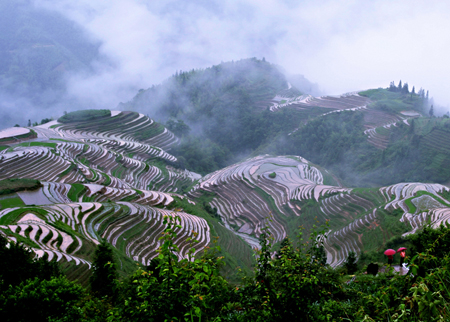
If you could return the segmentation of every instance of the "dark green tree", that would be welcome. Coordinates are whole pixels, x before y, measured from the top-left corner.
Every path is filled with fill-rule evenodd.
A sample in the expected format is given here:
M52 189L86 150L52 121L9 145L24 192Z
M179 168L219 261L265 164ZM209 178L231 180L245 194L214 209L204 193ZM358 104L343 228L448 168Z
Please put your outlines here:
M344 264L344 268L345 268L348 274L354 274L357 270L357 261L355 252L350 252Z
M404 94L408 94L409 92L408 83L404 83L403 87L402 88L402 93Z
M10 285L15 286L28 279L37 277L40 279L50 279L54 276L58 276L60 273L56 262L48 262L45 258L35 259L35 253L27 249L23 246L12 242L8 244L6 238L0 235L0 282L0 291L9 287Z
M397 90L397 86L396 88L395 84L393 80L390 84L389 89L389 91L394 92L398 91Z
M189 133L191 129L190 128L184 121L179 119L176 121L172 119L171 119L167 121L166 126L166 127L176 135L179 137L181 137L185 136Z
M93 265L93 273L90 279L91 287L92 291L100 296L108 296L113 298L115 287L115 281L117 277L116 265L114 261L113 251L110 245L104 240L96 248L95 255Z
M45 322L50 320L53 321L82 321L81 309L77 307L84 295L84 290L82 286L73 282L68 281L65 276L59 276L48 280L36 278L27 280L19 285L9 289L0 295L0 313L2 321L6 322L29 321Z
M434 108L432 104L429 111L430 118L431 117L435 116L434 115Z

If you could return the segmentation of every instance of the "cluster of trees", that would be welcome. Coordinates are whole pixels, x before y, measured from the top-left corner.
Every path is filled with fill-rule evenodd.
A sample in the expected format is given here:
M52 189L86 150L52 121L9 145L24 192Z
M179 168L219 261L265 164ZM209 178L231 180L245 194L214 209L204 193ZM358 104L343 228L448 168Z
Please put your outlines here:
M294 241L286 238L274 255L271 236L266 227L260 237L260 249L256 255L256 263L253 275L243 277L241 283L233 284L222 277L220 272L224 261L217 246L208 247L198 256L194 258L191 251L186 259L177 260L178 247L172 242L176 237L174 230L179 224L178 218L165 217L167 226L162 237L158 256L146 267L139 266L132 275L121 279L117 278L116 267L110 246L104 242L97 247L89 290L65 278L54 263L32 259L31 253L21 246L12 243L7 246L5 238L0 236L0 288L0 314L3 321L26 321L31 316L37 321L266 321L300 320L305 321L365 321L382 320L409 321L414 320L443 321L450 318L448 306L450 295L448 290L450 274L447 269L450 259L447 247L450 243L450 228L441 226L438 230L426 227L419 233L409 237L410 248L407 260L412 274L396 275L389 266L376 276L362 274L365 268L355 264L355 254L350 254L344 266L334 269L325 264L326 259L322 244L326 225L321 231L313 230L308 240L304 242L301 230ZM354 278L347 276L356 273Z
M400 79L398 86L395 85L394 81L391 82L389 87L388 90L392 92L396 92L404 94L408 94L411 93L411 96L415 94L416 94L414 86L413 87L410 93L408 83L404 82L402 86L402 82ZM425 93L425 90L421 88L417 93L418 96L420 97L428 100L429 96L429 92L428 89Z
M408 83L405 82L402 86L402 81L400 80L398 85L397 87L393 81L389 85L388 90L392 92L401 93L402 95L406 95L410 93L409 99L410 97L411 101L415 95L417 95L417 97L421 99L423 109L424 113L428 107L430 107L429 112L430 117L434 116L434 111L432 101L433 103L433 98L429 99L429 90L425 91L424 89L420 88L418 92L416 94L414 85L413 87L411 91L412 92L409 92Z
M409 90L408 83L405 82L402 86L402 81L400 80L398 85L397 87L393 81L392 81L388 89L393 92L399 92L405 94L406 94L410 93ZM413 86L411 93L413 94L415 94L415 87Z

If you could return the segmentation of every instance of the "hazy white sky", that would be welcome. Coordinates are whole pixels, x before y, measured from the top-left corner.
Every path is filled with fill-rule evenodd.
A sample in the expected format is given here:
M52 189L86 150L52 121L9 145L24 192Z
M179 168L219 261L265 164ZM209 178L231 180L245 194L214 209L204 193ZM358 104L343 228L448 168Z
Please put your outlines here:
M204 67L226 61L250 57L265 57L268 61L279 64L289 72L302 74L313 82L317 82L323 91L329 94L339 94L345 92L389 85L390 81L406 81L411 86L427 88L438 103L447 106L450 102L450 94L447 88L447 79L450 74L450 18L450 1L398 1L376 0L372 1L282 0L246 0L242 1L190 0L157 1L153 0L36 0L36 5L56 10L85 27L92 37L102 42L101 51L113 64L95 63L97 73L93 76L74 75L69 81L71 94L93 100L97 104L112 108L120 101L127 101L133 96L138 88L147 88L162 81L176 71Z

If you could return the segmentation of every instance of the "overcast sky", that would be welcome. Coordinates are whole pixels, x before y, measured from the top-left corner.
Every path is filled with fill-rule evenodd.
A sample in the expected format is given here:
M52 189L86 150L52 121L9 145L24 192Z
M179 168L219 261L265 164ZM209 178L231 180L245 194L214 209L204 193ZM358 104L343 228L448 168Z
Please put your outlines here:
M93 38L102 41L101 53L108 57L113 64L95 63L97 73L93 76L74 75L69 81L69 90L72 95L90 99L103 107L114 108L119 101L130 100L138 88L147 88L162 81L178 70L206 67L226 61L250 57L265 58L284 67L288 72L302 74L313 82L317 82L324 93L335 94L375 87L387 87L390 81L407 81L411 87L430 89L430 93L440 105L450 105L450 92L447 88L447 79L450 74L450 5L443 1L351 1L247 0L243 1L189 0L160 1L152 0L36 0L36 5L59 11L67 17L81 24Z

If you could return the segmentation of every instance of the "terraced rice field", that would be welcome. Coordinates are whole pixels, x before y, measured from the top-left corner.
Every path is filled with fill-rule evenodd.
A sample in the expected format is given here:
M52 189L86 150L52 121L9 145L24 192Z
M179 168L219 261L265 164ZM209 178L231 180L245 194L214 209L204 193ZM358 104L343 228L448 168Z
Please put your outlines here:
M228 229L245 240L253 247L257 247L257 238L261 233L262 228L268 225L275 241L280 241L292 230L291 223L303 224L307 230L317 223L329 222L330 229L326 235L325 246L328 263L333 266L341 265L352 250L358 254L371 249L376 245L381 245L392 237L395 232L388 227L383 230L381 224L386 221L386 212L400 207L405 212L398 222L407 223L413 232L428 218L437 224L448 219L449 210L438 210L442 205L436 199L434 204L428 200L424 207L437 207L430 217L427 213L417 214L410 214L407 204L411 198L413 204L418 200L423 205L425 197L420 195L428 193L439 198L437 192L449 189L443 185L415 183L404 183L378 189L349 189L323 185L323 174L306 160L300 157L285 156L281 157L259 156L234 165L205 176L191 192L190 196L194 197L202 191L208 191L216 194L209 205L217 208L224 224ZM366 236L372 236L374 231L380 231L375 238ZM273 217L271 221L266 220L269 216Z
M388 145L389 141L390 130L392 126L396 126L397 122L407 122L406 118L395 114L379 110L371 109L367 109L364 113L364 119L365 127L367 128L364 132L368 137L368 142L376 147L381 149L385 149ZM408 125L410 124L406 123Z
M45 145L45 143L37 143L33 146L20 146L0 151L0 180L13 177L25 178L29 177L40 180L66 183L89 182L105 185L116 188L127 188L148 189L150 185L156 187L160 186L164 189L170 191L177 191L177 186L187 183L189 185L193 180L188 172L172 169L161 169L148 163L135 158L128 157L93 143L60 142L55 144L55 148L44 146L39 146L39 144Z
M292 98L288 97L276 96L273 100L273 105L269 108L273 112L281 108L289 107L294 108L322 107L339 111L340 110L354 110L365 109L369 100L355 93L353 94L333 97L333 96L314 97L310 95L303 95L298 97Z
M276 243L281 242L288 234L292 235L300 224L308 230L316 224L329 223L329 230L324 237L328 263L333 266L341 265L351 251L358 253L377 248L396 234L404 234L383 225L408 227L406 234L416 231L427 221L435 225L449 221L450 203L442 199L438 193L450 189L439 184L403 183L377 189L351 189L334 185L333 175L315 166L301 156L276 156L264 155L251 158L202 177L187 170L177 169L169 165L177 159L167 151L178 140L169 132L143 114L115 111L110 118L78 123L62 124L55 121L34 128L39 139L0 148L0 180L8 178L33 178L41 181L42 187L32 191L20 191L0 198L0 232L11 241L27 244L39 256L62 263L73 275L76 270L87 280L95 246L103 238L110 242L120 254L145 265L158 254L164 216L179 216L182 228L177 228L176 243L180 249L178 257L183 258L192 246L186 239L195 235L200 242L194 245L196 253L211 242L211 234L219 235L222 249L233 254L228 268L251 265L250 247L259 247L258 238L267 225ZM287 96L276 96L273 111L285 107L314 110L317 116L341 110L363 110L369 141L379 148L386 148L390 128L399 122L409 122L405 117L365 108L368 100L353 93L339 97ZM434 130L424 137L424 142L441 150L435 159L444 164L450 148L445 138L446 131ZM194 216L199 209L198 201L206 214L208 204L211 216L199 214L205 218ZM183 195L189 186L194 186L187 194ZM191 213L180 208L191 209Z
M179 211L175 212L154 207L167 207L172 203L174 194L182 186L191 186L200 176L194 173L169 166L165 162L175 162L176 158L163 150L177 142L177 138L163 127L142 114L115 111L110 118L78 123L63 124L53 121L34 128L39 136L38 140L10 146L0 151L0 180L10 178L34 178L41 181L43 187L32 191L22 191L2 198L0 213L0 232L13 242L25 243L40 257L62 262L73 270L75 266L85 265L89 270L95 246L103 237L129 258L147 265L156 255L160 243L159 238L164 228L163 216L175 216L180 219L181 228L177 228L177 238L174 242L181 248L178 255L181 259L192 246L198 251L210 243L210 228L204 219ZM195 235L199 243L192 245L186 240ZM150 186L159 190L149 190Z
M82 122L63 124L54 121L34 128L40 138L62 138L75 140L80 139L101 139L119 141L138 142L150 145L164 149L177 142L178 140L173 134L161 125L142 114L134 112L112 113L111 118Z
M324 116L331 113L339 112L343 110L352 111L362 111L364 114L364 120L366 129L364 132L368 137L368 142L380 149L385 149L389 142L389 131L392 126L396 126L396 122L404 122L409 125L407 118L417 117L416 115L410 116L395 114L367 107L370 101L367 97L360 96L356 93L349 93L344 95L334 97L330 96L320 97L315 97L308 95L304 95L296 97L285 97L278 94L271 102L270 110L274 112L282 108L293 108L302 111L307 111L308 117ZM327 109L318 113L310 113L318 108Z
M277 243L287 236L286 218L294 216L301 216L302 211L293 201L297 200L312 199L318 200L327 194L332 193L350 191L347 189L323 185L323 176L319 170L300 157L288 156L280 157L260 156L215 172L202 178L197 186L189 193L194 198L199 191L215 192L216 196L210 203L211 206L217 208L223 222L233 231L255 247L257 246L257 238L267 224ZM275 177L271 177L271 173L275 173ZM272 217L271 221L266 219Z
M390 201L385 205L385 209L391 207L396 209L400 207L404 212L400 221L410 224L411 230L404 234L410 234L415 232L426 223L431 223L435 228L441 224L450 221L447 215L450 210L450 203L439 196L438 192L449 191L449 187L438 184L410 183L402 183L379 189Z
M446 155L450 155L450 132L438 129L434 129L434 130L423 138L422 142L427 146L438 152Z
M84 264L90 265L89 259L94 245L98 244L101 238L105 239L132 259L146 265L157 255L157 250L161 243L159 239L164 228L163 216L179 217L182 228L175 229L178 235L175 242L180 247L179 258L185 257L190 248L194 247L198 251L210 243L209 227L204 219L181 212L176 212L128 202L118 202L114 204L93 203L75 203L55 204L36 207L8 208L0 212L1 228L8 235L8 239L17 242L16 234L28 239L36 246L31 248L38 257L46 256L50 260L60 261L63 257L69 262L73 260L77 265ZM195 237L200 242L192 245L185 240L189 237Z
M403 122L409 126L408 119L417 117L417 113L407 112L396 114L367 107L371 101L367 98L359 95L355 92L337 96L314 97L310 95L305 95L294 97L290 97L279 94L272 99L270 109L273 113L281 108L294 108L298 110L307 110L310 117L313 116L323 116L332 113L339 112L343 110L352 111L362 111L364 114L364 120L366 129L364 132L368 137L368 142L376 147L380 149L385 149L389 142L389 131L392 126L396 126L396 123ZM319 108L329 109L318 114L311 113L311 109L316 109Z

